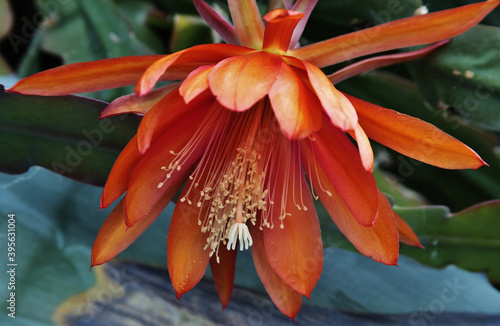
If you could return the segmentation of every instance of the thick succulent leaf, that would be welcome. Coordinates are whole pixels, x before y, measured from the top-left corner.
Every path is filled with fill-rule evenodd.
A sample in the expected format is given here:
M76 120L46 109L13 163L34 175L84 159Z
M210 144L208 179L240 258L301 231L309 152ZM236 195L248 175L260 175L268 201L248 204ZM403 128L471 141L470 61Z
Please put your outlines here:
M500 70L498 48L500 48L500 27L478 26L469 31L454 38L450 44L438 50L433 54L418 62L410 65L420 87L424 94L431 104L443 110L450 110L455 111L466 120L473 122L486 129L500 131L500 75Z
M52 317L56 308L64 299L84 291L93 285L99 268L95 268L89 273L91 247L100 226L112 209L98 210L99 198L102 188L84 184L65 178L38 167L32 167L28 173L21 175L12 175L0 174L0 211L1 215L0 226L3 230L7 230L7 216L12 213L16 213L16 263L18 263L16 277L16 320L8 317L7 312L0 314L0 325L54 326ZM141 257L143 263L165 264L166 232L168 228L167 214L163 214L147 231L120 257L137 260ZM115 283L107 285L98 292L113 296L120 295L120 286ZM80 306L82 312L89 313L96 310L91 305ZM1 284L8 284L8 274L4 272L0 275ZM0 299L5 302L8 298L8 291L1 290ZM6 231L1 231L2 244L6 245ZM4 266L7 262L6 252L0 260ZM132 282L131 278L122 278L122 282ZM90 303L90 297L84 297L84 302ZM171 214L171 207L166 209L166 213ZM124 273L118 272L118 275L125 277Z
M385 195L389 200L392 205L396 204L401 207L424 206L426 202L422 195L406 187L399 182L398 178L393 175L378 168L373 171L373 174L376 180L377 186Z
M213 42L212 32L209 26L201 18L187 15L175 15L173 22L174 25L170 42L170 52L176 52L195 45L204 44Z
M71 178L96 185L103 185L114 162L122 149L133 136L138 126L139 118L135 116L120 116L98 120L100 113L105 107L107 103L85 98L72 96L58 97L44 97L23 95L5 92L2 88L0 95L0 158L0 171L8 173L22 173L27 171L30 166L35 165L41 166Z
M112 58L133 55L142 55L160 53L165 51L161 41L145 24L148 13L153 7L151 3L140 3L128 0L119 2L110 0L99 1L97 6L95 1L68 0L60 3L55 3L51 0L39 0L37 4L39 13L44 13L48 17L58 17L45 24L41 24L36 30L36 26L28 23L25 30L33 34L35 42L31 42L29 55L23 58L20 75L24 77L38 71L38 62L43 51L59 56L64 64L89 61L106 58ZM92 94L92 96L109 101L121 95L131 92L131 87L126 90L111 90ZM30 40L29 39L24 38L17 40L16 49Z
M403 247L401 252L427 265L435 267L444 267L453 264L468 270L486 272L493 283L500 284L500 239L498 231L500 227L500 200L483 203L453 214L445 207L438 207L401 208L396 210L415 231L426 250L422 250L411 247Z
M152 50L141 42L137 37L131 28L132 22L115 2L110 0L99 1L99 4L93 1L79 1L79 3L88 25L87 32L96 34L92 35L97 38L94 42L95 46L100 47L106 57L115 57L122 56L125 52L129 55L134 55L155 54Z

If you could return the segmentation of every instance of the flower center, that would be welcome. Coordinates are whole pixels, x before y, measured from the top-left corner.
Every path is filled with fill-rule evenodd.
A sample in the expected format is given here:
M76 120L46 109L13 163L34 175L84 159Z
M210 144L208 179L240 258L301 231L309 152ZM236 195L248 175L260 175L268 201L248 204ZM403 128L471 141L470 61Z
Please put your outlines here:
M283 220L289 215L287 211L287 199L291 199L294 205L300 209L307 210L302 199L302 190L298 186L302 171L297 142L288 140L282 135L267 97L245 112L236 112L228 110L215 102L206 115L197 132L179 153L171 153L176 156L168 168L163 167L168 177L180 170L187 157L202 149L204 153L190 177L180 201L199 208L198 223L202 232L207 234L206 250L210 250L209 256L216 255L219 262L218 250L221 244L226 246L228 250L236 248L236 242L240 242L240 250L248 249L253 243L247 224L257 225L261 230L265 227L274 228L274 222L279 221L280 228L284 228ZM201 139L209 139L208 146L206 141L201 145ZM291 197L287 194L292 190Z

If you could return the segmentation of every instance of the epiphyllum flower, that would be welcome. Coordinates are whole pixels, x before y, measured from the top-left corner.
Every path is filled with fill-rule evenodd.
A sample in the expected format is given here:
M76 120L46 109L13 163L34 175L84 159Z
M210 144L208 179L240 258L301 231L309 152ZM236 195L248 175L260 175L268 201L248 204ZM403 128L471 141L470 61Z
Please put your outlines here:
M426 122L371 104L338 91L332 83L370 69L419 57L434 49L437 45L417 51L378 57L361 61L330 76L325 76L320 68L372 53L444 40L471 28L499 4L500 0L493 0L435 13L403 19L303 47L297 45L306 21L316 1L298 0L291 11L278 8L264 16L265 27L253 0L229 0L234 27L221 18L201 0L195 0L195 4L202 16L218 31L228 44L199 45L167 56L128 57L68 65L34 75L19 82L11 91L28 94L57 95L93 91L136 83L135 94L117 99L106 108L101 117L128 112L145 114L136 136L127 145L115 163L101 197L101 207L107 207L126 192L125 196L111 213L99 232L92 251L92 265L98 265L110 260L132 243L154 220L187 181L175 209L168 235L167 252L169 273L178 297L195 286L210 263L219 296L224 306L228 303L232 291L237 247L251 249L257 272L274 302L284 314L294 319L300 308L303 294L308 298L321 273L323 257L320 229L313 202L313 196L318 196L338 227L360 252L384 264L397 264L399 241L419 246L418 239L405 222L395 214L377 187L372 174L373 156L368 137L415 159L447 169L477 168L485 164L473 150ZM153 89L159 80L182 80L167 86ZM349 140L347 133L356 141L357 147Z

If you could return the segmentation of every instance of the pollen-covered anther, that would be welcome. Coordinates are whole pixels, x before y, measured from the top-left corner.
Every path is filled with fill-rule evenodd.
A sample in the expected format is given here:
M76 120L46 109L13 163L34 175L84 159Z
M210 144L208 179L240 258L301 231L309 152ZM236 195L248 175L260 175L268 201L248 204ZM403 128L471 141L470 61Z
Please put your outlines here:
M234 223L229 230L227 246L227 250L235 250L237 240L239 240L240 246L240 252L244 249L248 249L253 243L253 241L248 228L245 223Z

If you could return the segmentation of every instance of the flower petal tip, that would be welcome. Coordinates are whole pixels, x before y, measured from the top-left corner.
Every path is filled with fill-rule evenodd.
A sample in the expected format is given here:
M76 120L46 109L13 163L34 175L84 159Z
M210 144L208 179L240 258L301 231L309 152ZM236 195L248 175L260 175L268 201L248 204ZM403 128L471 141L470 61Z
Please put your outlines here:
M490 165L481 158L479 156L479 158L481 162L481 166L480 164L477 168L479 168L483 166L490 167Z
M93 255L91 255L91 263L89 271L90 271L95 267L103 264L107 262L108 261L101 261L98 259Z

